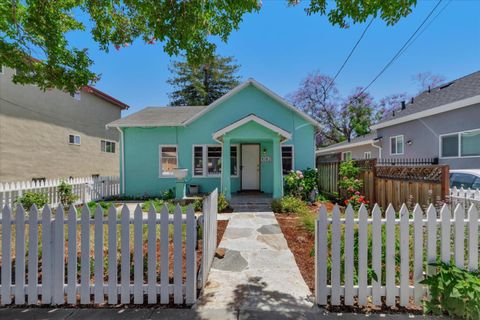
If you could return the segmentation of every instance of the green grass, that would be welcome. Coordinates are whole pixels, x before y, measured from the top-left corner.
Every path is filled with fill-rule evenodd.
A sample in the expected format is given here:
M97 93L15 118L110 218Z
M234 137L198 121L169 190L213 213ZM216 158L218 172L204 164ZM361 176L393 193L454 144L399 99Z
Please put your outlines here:
M148 212L149 211L151 206L153 205L157 213L160 213L164 205L166 204L168 208L170 214L174 213L176 209L176 204L170 201L165 201L161 199L155 199L147 201L146 202L142 204L142 210L146 212ZM187 207L189 206L183 205L179 207L181 207L182 213L186 213Z

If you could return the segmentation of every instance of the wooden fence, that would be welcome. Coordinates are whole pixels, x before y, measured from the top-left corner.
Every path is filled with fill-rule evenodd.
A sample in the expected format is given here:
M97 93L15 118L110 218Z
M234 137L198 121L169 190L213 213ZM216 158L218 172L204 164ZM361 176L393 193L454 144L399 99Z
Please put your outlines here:
M73 194L78 197L76 204L92 201L96 201L114 196L120 195L120 182L119 177L108 176L94 178L90 177L62 179L57 179L41 181L29 181L6 183L0 183L0 207L7 205L13 207L14 203L18 197L23 195L26 192L33 192L46 194L48 198L48 202L50 206L55 207L60 203L58 188L63 180L71 185Z
M426 289L420 282L426 274L436 273L436 268L427 264L436 262L438 256L442 262L450 263L452 258L456 266L473 271L479 267L478 235L479 217L477 208L472 205L467 212L461 204L455 208L453 220L449 207L445 204L438 214L434 206L430 205L426 211L426 216L418 204L411 213L404 203L398 213L390 204L383 219L380 207L376 205L370 214L363 205L357 213L348 205L343 218L338 206L334 207L331 217L327 217L327 210L323 205L319 210L315 232L316 302L321 305L326 305L330 296L330 305L340 305L342 296L344 305L352 305L356 302L360 305L366 305L370 297L374 305L381 306L383 296L387 306L394 306L398 297L400 306L407 306L411 297L418 306L425 295ZM369 276L369 270L373 271L377 278ZM469 237L464 237L467 230ZM330 267L326 262L331 261Z
M397 164L395 165L379 165L376 159L371 159L367 160L354 160L354 163L361 169L357 179L362 181L363 185L360 191L370 203L376 203L384 209L391 203L398 210L402 203L418 203L425 205L439 201L446 201L449 194L449 167L446 165L410 165L406 166ZM339 175L339 169L341 162L320 162L317 167L319 174L319 192L332 196L345 198L346 196L342 190L338 187Z
M139 205L132 213L126 205L119 210L113 206L105 212L99 205L93 213L84 205L80 213L72 205L66 213L61 205L52 210L47 204L40 213L34 205L27 214L20 204L12 217L12 209L8 206L4 207L0 221L1 229L1 269L0 304L32 305L95 304L144 304L167 304L171 302L175 304L193 304L197 297L197 221L191 204L183 215L179 205L172 213L165 204L158 215L153 204L145 215ZM204 215L208 218L207 226L216 221L216 207L212 208L216 198L216 194L207 197ZM216 238L216 227L203 230L204 238ZM210 247L201 259L211 259ZM15 276L12 282L12 270Z

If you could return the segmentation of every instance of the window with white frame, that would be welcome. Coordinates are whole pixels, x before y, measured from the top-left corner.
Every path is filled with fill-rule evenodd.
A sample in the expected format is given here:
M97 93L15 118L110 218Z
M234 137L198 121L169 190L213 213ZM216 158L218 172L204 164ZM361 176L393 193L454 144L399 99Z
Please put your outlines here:
M107 153L115 153L116 143L112 141L102 140L101 141L101 151Z
M404 154L404 137L403 135L400 135L396 136L390 137L390 154L393 155L400 155Z
M372 156L371 151L368 151L364 152L364 159L371 159Z
M342 161L348 161L352 160L352 152L350 151L344 151L346 152L342 152L341 159L342 157Z
M69 144L79 145L81 144L81 140L79 135L75 135L71 134L69 136Z
M480 156L480 129L473 130L443 135L440 136L440 155L442 158L459 157L476 157Z
M282 146L282 171L283 175L287 175L294 169L293 158L293 146Z
M173 169L178 168L178 160L177 147L170 145L162 145L159 147L160 161L160 169L159 167L160 176L167 177L173 177Z
M193 160L193 176L199 177L208 176L219 176L221 173L222 146L216 145L193 145L193 152L192 156ZM238 175L238 145L231 145L230 155L231 159L230 164L230 172L233 177Z

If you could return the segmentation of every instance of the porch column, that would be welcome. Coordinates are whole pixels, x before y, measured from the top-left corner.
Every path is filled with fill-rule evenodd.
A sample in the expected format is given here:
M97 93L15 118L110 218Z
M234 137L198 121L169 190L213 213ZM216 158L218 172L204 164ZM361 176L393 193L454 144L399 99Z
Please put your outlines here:
M281 155L280 140L279 136L272 139L273 151L273 198L279 198L283 196L283 181L281 163Z
M231 143L230 138L224 136L223 140L222 153L221 172L222 170L221 179L221 188L220 192L223 192L227 199L231 199L231 188L230 167L231 157L230 153L231 149Z

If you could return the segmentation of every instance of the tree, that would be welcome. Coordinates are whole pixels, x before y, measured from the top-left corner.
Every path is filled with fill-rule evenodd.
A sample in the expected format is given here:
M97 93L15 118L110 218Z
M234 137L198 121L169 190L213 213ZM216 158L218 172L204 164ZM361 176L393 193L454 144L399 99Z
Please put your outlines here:
M385 97L380 100L378 105L378 109L375 119L380 120L388 114L399 108L400 108L402 101L407 101L408 97L406 93L395 93L397 94L392 94Z
M257 0L217 0L163 1L121 0L104 1L94 0L58 0L54 1L36 0L25 1L15 0L8 1L4 0L0 2L0 64L7 67L14 68L19 72L13 78L14 82L24 84L30 83L38 85L41 89L56 88L73 93L82 86L97 81L100 77L89 70L93 62L89 57L86 49L77 47L67 41L66 34L87 29L85 21L89 21L89 31L102 50L108 52L112 46L118 49L131 44L138 39L146 43L153 44L158 41L170 56L184 53L190 62L199 63L215 53L215 41L220 40L226 42L232 31L238 28L244 14L259 11L262 3ZM330 22L346 29L350 23L364 22L370 16L378 16L390 25L396 23L400 18L408 15L416 4L416 0L335 0L336 5L328 4L327 10L327 0L311 0L306 10L308 15L316 14L327 15ZM295 0L287 0L292 7L301 1Z
M417 84L419 94L420 93L426 91L430 88L434 88L443 83L447 80L446 79L443 75L433 74L430 72L420 72L412 76L412 81Z
M353 137L365 134L369 132L369 128L375 119L377 112L377 108L370 94L363 91L360 87L355 90L354 93L345 99L341 99L339 95L338 90L330 77L319 72L313 72L301 81L299 89L291 94L287 97L296 107L308 114L320 123L322 140L320 145L326 145L352 139Z
M174 76L167 81L174 89L169 95L171 105L182 106L186 106L207 105L221 97L239 84L239 77L237 74L240 66L236 64L233 57L223 57L215 55L206 62L199 65L192 63L185 59L181 61L175 61L170 67L170 71Z

